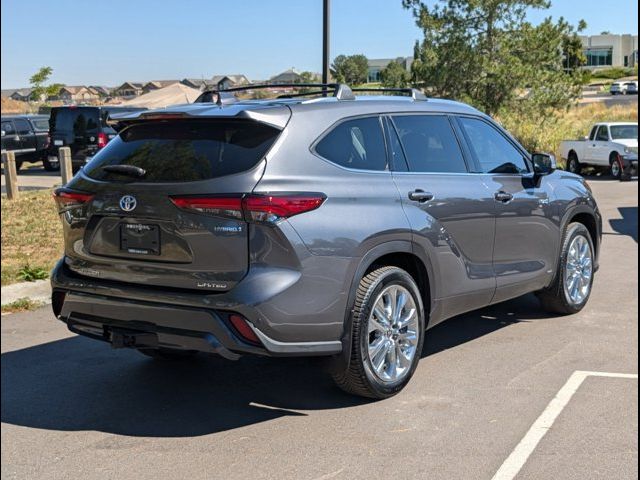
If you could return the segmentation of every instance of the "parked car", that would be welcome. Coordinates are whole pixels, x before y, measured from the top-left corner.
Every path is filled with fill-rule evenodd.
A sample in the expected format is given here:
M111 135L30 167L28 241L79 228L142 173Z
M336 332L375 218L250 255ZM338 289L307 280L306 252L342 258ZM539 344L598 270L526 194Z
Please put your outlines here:
M638 94L638 82L636 81L631 81L633 82L629 82L625 83L626 90L625 91L626 94Z
M562 141L560 145L561 157L567 161L567 167L570 172L580 174L584 166L593 166L597 168L608 170L614 178L618 178L622 180L629 180L633 175L637 175L638 135L638 124L627 122L607 122L594 124L589 135L580 140L570 140Z
M491 118L463 103L427 98L419 92L406 90L411 96L355 96L346 85L318 85L314 92L331 91L334 96L241 101L219 96L219 104L203 103L119 116L125 128L55 195L64 231L65 254L52 273L52 311L71 331L155 357L172 358L206 351L231 359L250 354L271 356L326 356L336 384L354 394L378 399L394 395L406 385L418 365L427 329L453 316L535 291L546 309L563 315L580 311L589 300L601 242L601 217L590 189L581 177L555 169L554 157L541 153L530 154Z
M46 154L49 142L48 133L48 116L42 115L17 115L13 116L1 116L1 146L2 152L11 151L15 152L16 162L16 167L19 171L24 162L35 163L43 160L44 168L50 171L51 167L47 161Z
M611 83L610 90L610 94L613 95L621 94L625 94L627 90L627 87L626 82L618 81Z
M58 159L58 151L60 147L70 147L71 151L73 168L76 172L83 166L90 161L92 157L112 139L116 136L117 132L113 125L108 125L107 120L111 114L146 110L144 108L109 106L62 106L52 108L50 116L50 136L51 140L47 155L49 162L59 168Z

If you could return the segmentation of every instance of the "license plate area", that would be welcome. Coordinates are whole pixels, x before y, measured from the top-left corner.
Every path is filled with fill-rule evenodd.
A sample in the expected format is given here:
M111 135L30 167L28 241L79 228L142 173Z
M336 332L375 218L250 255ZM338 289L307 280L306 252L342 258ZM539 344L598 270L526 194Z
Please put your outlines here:
M160 233L158 225L138 223L120 223L120 249L130 254L145 255L160 255Z

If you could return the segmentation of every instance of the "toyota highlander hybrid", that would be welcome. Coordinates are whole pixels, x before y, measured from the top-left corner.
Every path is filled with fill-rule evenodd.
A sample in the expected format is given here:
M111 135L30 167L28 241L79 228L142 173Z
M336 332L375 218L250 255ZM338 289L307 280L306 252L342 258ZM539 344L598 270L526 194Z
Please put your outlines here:
M52 273L53 310L71 331L154 357L173 358L208 351L232 360L244 355L289 356L326 356L336 383L350 393L378 399L396 394L408 383L417 366L428 329L453 316L535 291L545 309L562 315L580 311L589 299L601 241L601 217L590 189L581 176L555 169L555 158L541 153L529 153L490 117L462 103L428 98L416 90L397 90L395 95L357 95L348 86L337 84L302 85L311 91L268 100L239 100L232 90L206 93L194 104L113 116L122 128L55 197L64 229L65 252Z

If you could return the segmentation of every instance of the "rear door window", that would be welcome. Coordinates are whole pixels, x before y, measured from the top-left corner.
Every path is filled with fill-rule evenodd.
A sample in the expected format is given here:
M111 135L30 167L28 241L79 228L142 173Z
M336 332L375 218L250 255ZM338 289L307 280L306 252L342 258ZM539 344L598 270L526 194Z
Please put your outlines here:
M343 167L362 170L382 171L386 169L386 150L379 116L348 120L341 123L336 126L318 142L315 148L316 153L328 160Z
M411 172L436 173L467 173L467 168L459 144L447 117L439 115L408 115L392 117Z
M101 150L83 170L88 176L99 180L132 181L131 177L104 171L102 167L109 165L132 165L146 170L146 176L135 181L146 182L182 182L204 180L244 172L255 166L265 155L280 133L277 129L257 122L240 120L176 120L172 121L150 122L131 126L123 130Z

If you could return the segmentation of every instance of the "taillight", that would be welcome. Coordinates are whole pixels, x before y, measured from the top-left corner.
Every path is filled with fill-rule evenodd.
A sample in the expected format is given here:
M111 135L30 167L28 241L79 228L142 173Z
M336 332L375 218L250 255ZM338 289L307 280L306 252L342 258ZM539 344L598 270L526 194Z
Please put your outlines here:
M246 319L240 315L236 314L230 314L229 319L234 328L241 338L249 343L257 345L262 345L259 339L253 330L248 324Z
M249 222L258 222L275 223L284 218L311 211L320 207L327 197L323 194L317 193L302 193L298 194L263 195L253 194L242 196L225 197L219 196L190 196L170 197L171 201L179 208L190 210L200 213L243 219Z
M98 134L97 139L97 144L98 148L102 148L107 145L108 139L106 134L101 132L101 133Z
M93 198L94 195L82 192L73 191L65 189L58 189L53 192L53 196L57 204L59 211L62 211L82 206Z
M326 198L323 194L299 194L295 195L285 195L281 196L273 195L249 195L243 199L243 207L247 221L268 222L273 223L282 218L287 218L302 213L308 212L316 209L320 207Z
M218 216L225 216L242 219L242 197L171 197L171 201L180 208Z

